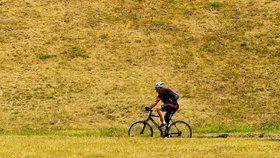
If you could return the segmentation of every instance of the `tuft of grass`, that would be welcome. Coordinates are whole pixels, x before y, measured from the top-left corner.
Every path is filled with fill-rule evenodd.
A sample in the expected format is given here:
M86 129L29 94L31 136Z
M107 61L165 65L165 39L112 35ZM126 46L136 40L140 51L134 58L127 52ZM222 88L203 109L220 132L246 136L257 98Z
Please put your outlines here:
M224 4L221 2L209 2L209 5L213 8L217 9L221 8Z
M86 51L78 46L74 46L69 49L65 51L64 52L65 55L73 59L74 58L80 57L85 59L90 57L86 54Z
M47 54L37 54L37 58L42 59L40 60L45 60L51 57L51 55Z
M102 34L101 36L100 34L100 39L102 39L103 40L108 38L108 34Z
M243 39L240 43L241 48L242 47L246 47L248 45L248 41L244 40Z
M4 134L5 130L2 128L0 128L0 134Z
M207 52L214 53L215 51L219 51L218 50L217 46L213 43L207 43L203 45L201 49L202 50Z

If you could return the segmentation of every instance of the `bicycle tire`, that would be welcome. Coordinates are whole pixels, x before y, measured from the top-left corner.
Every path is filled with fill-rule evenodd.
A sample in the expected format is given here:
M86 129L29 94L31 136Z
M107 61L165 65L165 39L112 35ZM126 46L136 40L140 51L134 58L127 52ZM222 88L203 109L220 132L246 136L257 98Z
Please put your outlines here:
M130 126L130 127L128 131L128 136L131 137L153 137L153 130L150 124L145 121L138 121L134 123Z
M169 130L168 128L168 133L170 137L176 137L187 138L191 138L192 136L192 129L190 125L184 121L176 121L171 124Z

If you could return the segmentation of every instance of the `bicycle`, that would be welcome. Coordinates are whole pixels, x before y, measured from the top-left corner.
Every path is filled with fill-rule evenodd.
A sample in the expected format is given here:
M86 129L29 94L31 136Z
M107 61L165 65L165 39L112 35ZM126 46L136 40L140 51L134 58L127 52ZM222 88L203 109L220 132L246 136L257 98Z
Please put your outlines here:
M132 124L129 129L128 132L128 136L131 137L153 137L154 132L152 126L148 123L149 119L155 126L160 131L161 137L180 137L191 138L192 136L192 129L190 125L184 121L178 120L177 121L169 120L172 122L164 129L163 130L159 128L160 125L152 118L160 116L152 114L153 111L151 109L147 108L145 108L145 111L148 112L146 119L142 121L138 121Z

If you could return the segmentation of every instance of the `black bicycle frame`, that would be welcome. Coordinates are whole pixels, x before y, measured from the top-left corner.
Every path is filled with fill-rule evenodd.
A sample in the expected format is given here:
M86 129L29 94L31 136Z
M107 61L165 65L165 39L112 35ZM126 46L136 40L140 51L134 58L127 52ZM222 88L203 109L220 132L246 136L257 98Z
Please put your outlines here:
M152 111L153 110L149 111L149 113L145 121L146 122L148 122L150 119L151 121L157 128L158 130L160 125L152 118L155 117L160 117L158 115L154 115L153 116ZM173 121L171 118L170 121L171 123L169 124L173 123ZM146 125L145 124L143 129L144 130Z

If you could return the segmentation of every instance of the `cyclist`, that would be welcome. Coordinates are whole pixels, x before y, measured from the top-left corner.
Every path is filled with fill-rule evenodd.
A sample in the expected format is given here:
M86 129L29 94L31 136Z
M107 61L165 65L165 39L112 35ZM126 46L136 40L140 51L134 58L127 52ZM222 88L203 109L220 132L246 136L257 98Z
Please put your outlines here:
M159 114L160 118L161 124L158 128L162 129L168 125L171 118L178 109L179 107L179 103L178 105L177 101L179 97L178 93L177 93L173 90L170 88L165 86L163 82L156 82L155 85L155 89L158 94L158 95L153 101L149 108L151 108L155 107L160 100L164 103L163 104L162 106L157 108L157 113ZM164 117L163 111L167 112L166 113Z

